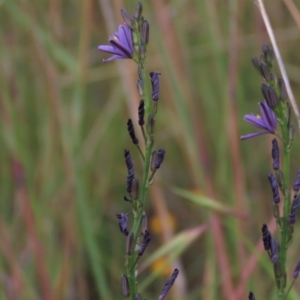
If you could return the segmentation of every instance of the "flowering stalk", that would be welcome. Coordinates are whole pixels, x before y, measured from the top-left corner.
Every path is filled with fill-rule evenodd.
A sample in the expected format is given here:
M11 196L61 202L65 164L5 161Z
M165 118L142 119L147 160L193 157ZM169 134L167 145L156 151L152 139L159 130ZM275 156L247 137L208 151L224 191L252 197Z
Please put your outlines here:
M268 175L273 195L273 210L277 225L280 231L280 240L278 244L268 230L267 226L264 224L262 228L263 240L265 249L268 253L273 265L276 284L277 286L277 299L280 300L286 299L291 287L286 291L287 276L286 271L287 250L292 241L293 231L300 200L297 189L297 179L294 185L294 198L291 202L290 183L290 150L292 145L294 133L294 126L290 124L291 120L291 112L290 105L287 101L287 95L283 79L277 79L274 69L274 54L272 49L268 45L263 45L260 60L256 58L252 59L253 64L260 74L264 79L266 83L262 84L261 89L264 98L264 102L260 104L261 116L246 115L244 119L249 123L256 127L265 130L262 132L252 133L241 137L242 140L249 139L264 134L274 134L282 141L283 155L283 168L280 170L279 161L279 148L276 138L272 142L272 148L273 168L275 176L271 173ZM280 215L279 207L280 197L279 188L283 196L283 211ZM280 127L280 132L277 131L277 122Z
M144 210L144 206L149 186L152 184L154 175L156 171L160 166L164 159L165 151L162 147L157 151L153 151L155 124L159 94L159 77L160 73L156 72L147 73L146 68L147 46L149 39L149 25L142 15L142 4L138 2L135 14L131 17L123 8L121 11L125 24L119 26L117 32L109 39L110 45L103 45L99 46L99 50L113 54L113 56L105 60L105 62L120 59L131 59L136 62L138 69L137 91L142 99L139 104L138 109L138 124L140 125L145 144L144 154L139 145L139 141L135 133L134 125L131 119L128 120L127 125L128 132L133 143L138 149L142 157L144 164L141 186L135 175L134 165L129 151L125 149L125 160L127 168L127 177L126 182L128 195L123 198L132 204L132 210L128 213L118 213L119 225L120 230L126 237L126 249L125 266L126 274L123 274L121 278L123 295L132 299L130 300L142 299L137 287L137 271L138 261L145 251L151 239L151 235L147 227L147 218ZM179 271L176 269L159 296L159 299L164 299L175 280ZM132 230L127 230L128 220L133 214L133 223ZM150 81L151 79L152 93L150 87Z

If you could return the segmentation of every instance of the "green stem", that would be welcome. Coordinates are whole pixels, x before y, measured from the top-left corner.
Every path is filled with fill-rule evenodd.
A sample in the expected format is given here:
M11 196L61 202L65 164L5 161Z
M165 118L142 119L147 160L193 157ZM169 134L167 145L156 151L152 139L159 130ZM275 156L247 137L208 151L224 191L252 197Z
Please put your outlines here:
M141 188L140 196L138 201L134 201L133 206L134 219L133 226L134 241L136 245L138 245L140 231L139 233L143 213L144 211L144 205L146 198L148 187L148 180L150 165L153 143L153 134L148 126L146 126L145 141L145 146L144 167ZM134 254L127 257L128 263L127 261L126 272L128 279L130 290L130 296L131 300L135 300L137 292L136 269L134 266L137 260L138 256L137 251L139 246L136 246ZM152 107L153 105L149 85L149 79L146 72L144 65L141 64L140 66L143 83L144 92L145 112L145 119L147 123L148 118L152 111Z
M281 276L280 274L281 282L281 286L278 292L278 299L283 300L285 295L284 290L285 292L286 278L286 263L288 244L288 217L290 210L290 195L289 184L290 178L289 180L290 166L290 149L287 148L289 137L289 132L285 125L282 125L282 130L283 138L285 142L284 145L283 168L284 181L285 185L284 196L284 202L282 222L281 236L280 259L280 264Z

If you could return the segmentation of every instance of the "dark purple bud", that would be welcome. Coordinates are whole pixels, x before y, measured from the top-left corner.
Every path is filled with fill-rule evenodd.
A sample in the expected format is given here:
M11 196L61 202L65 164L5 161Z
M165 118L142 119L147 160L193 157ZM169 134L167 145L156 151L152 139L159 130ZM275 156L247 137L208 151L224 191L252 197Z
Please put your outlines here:
M140 96L142 97L144 95L143 82L141 79L138 79L137 82L137 89L139 93Z
M280 201L279 191L277 181L275 177L272 173L269 173L268 176L268 178L270 182L273 195L273 200L275 204L278 204Z
M280 92L280 99L282 100L286 100L287 98L287 92L285 83L283 78L279 78L278 81L279 88Z
M172 274L168 281L166 283L163 289L158 298L158 300L163 300L167 295L169 291L173 285L179 273L179 270L177 269L175 269Z
M159 97L159 89L160 85L159 76L160 75L162 74L159 72L151 72L150 74L151 78L152 90L152 100L154 101L158 101Z
M130 154L131 153L127 150L124 151L125 160L127 168L127 192L130 193L131 193L132 189L132 184L134 177L135 171L134 173L133 162Z
M124 195L124 200L127 202L131 202L131 199L129 197L125 196Z
M135 198L135 200L139 198L139 182L135 177L132 182L132 190L131 194L133 198L134 200Z
M133 26L131 16L129 14L125 9L121 9L121 14L125 23L131 28L132 28L132 24Z
M129 233L127 229L128 222L128 218L126 214L122 213L118 213L117 215L116 213L116 216L119 220L119 227L121 232L126 236L128 236Z
M144 124L144 119L145 109L144 100L140 100L140 102L138 108L138 122L140 126L143 126Z
M287 108L287 122L286 120L287 124L287 128L291 127L290 126L291 116L291 106L289 102L286 102Z
M290 225L294 225L296 221L296 215L298 211L299 207L300 199L300 195L295 195L293 200L290 214L288 217L288 222Z
M149 133L153 134L154 133L156 120L155 116L151 115L150 114L148 118L148 122L147 124Z
M276 241L272 238L271 239L271 260L274 264L278 262L278 245Z
M133 144L137 145L138 144L138 140L135 134L135 133L132 121L131 119L128 119L127 126L128 132L132 140Z
M274 53L273 49L266 44L265 43L262 47L262 51L264 56L264 61L270 66L272 66L274 61Z
M273 165L273 169L275 170L279 170L279 160L280 156L279 151L279 147L276 139L274 138L272 141L272 151Z
M262 64L261 63L260 68L261 74L264 79L268 82L271 80L271 75L269 70L266 65Z
M275 108L278 104L277 96L275 91L271 85L268 89L268 98L266 100L270 108Z
M250 291L248 298L250 300L256 300L254 294L251 292Z
M263 238L264 249L267 251L271 249L271 241L272 237L270 231L269 232L268 228L266 224L263 224L262 229L262 240Z
M121 281L122 285L122 289L124 297L129 297L130 293L130 291L128 279L126 275L127 274L122 274Z
M144 237L140 246L139 245L138 254L140 256L142 256L151 239L150 232L147 230L146 229L144 236Z
M261 91L263 95L264 99L268 102L269 101L267 101L269 88L268 85L267 85L263 83L261 86Z
M151 171L152 171L156 170L155 165L156 161L156 157L157 151L153 151L151 158L150 167Z
M126 254L131 255L134 251L134 236L133 232L130 232L126 239Z
M143 10L142 4L141 2L137 2L139 3L137 4L134 16L138 21L142 15L142 8Z
M164 148L161 148L156 152L154 164L154 169L159 169L164 159L164 158L166 151L165 152Z
M286 190L285 189L284 176L282 171L281 170L277 170L275 174L276 174L276 179L279 186L282 191Z
M146 233L147 230L148 232L148 220L146 215L145 212L142 216L141 227L141 232L144 236Z
M149 25L148 21L145 20L142 25L142 43L146 45L148 44L149 40Z
M143 300L141 294L139 293L137 294L136 295L135 300Z
M293 190L296 192L298 192L300 189L300 169L299 169L296 180L293 186Z
M296 279L298 278L300 269L300 261L299 261L296 266L293 273L293 278Z
M261 72L260 67L261 63L259 59L255 57L252 58L252 63L256 70L261 74Z

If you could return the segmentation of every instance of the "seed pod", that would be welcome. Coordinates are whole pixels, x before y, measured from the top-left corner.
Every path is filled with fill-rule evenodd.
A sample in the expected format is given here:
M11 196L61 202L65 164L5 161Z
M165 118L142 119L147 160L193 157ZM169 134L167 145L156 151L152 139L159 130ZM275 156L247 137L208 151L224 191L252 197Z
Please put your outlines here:
M124 297L129 297L130 293L130 291L128 279L126 275L127 274L122 274L121 281L122 285L122 289Z
M175 269L172 274L171 276L165 285L163 289L158 298L158 300L163 300L166 296L173 285L179 273L179 270L177 269Z
M289 130L289 140L288 142L287 149L290 149L292 145L294 138L295 131L295 127L292 125L290 125Z

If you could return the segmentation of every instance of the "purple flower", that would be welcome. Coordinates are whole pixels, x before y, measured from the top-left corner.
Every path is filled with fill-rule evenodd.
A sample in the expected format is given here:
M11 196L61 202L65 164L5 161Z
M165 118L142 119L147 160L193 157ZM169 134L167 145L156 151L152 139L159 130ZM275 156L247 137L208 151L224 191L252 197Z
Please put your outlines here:
M259 132L253 133L247 135L241 136L241 140L249 139L263 134L274 134L276 130L276 118L275 114L265 101L261 103L259 103L261 116L256 116L252 114L245 115L244 120L252 125L256 127L264 130L263 132Z
M113 54L114 55L109 58L102 61L106 62L111 61L117 59L123 59L132 58L134 51L132 39L132 35L131 28L126 24L122 25L119 25L118 30L118 31L114 33L114 35L109 38L109 41L111 45L101 45L97 48L102 51Z

